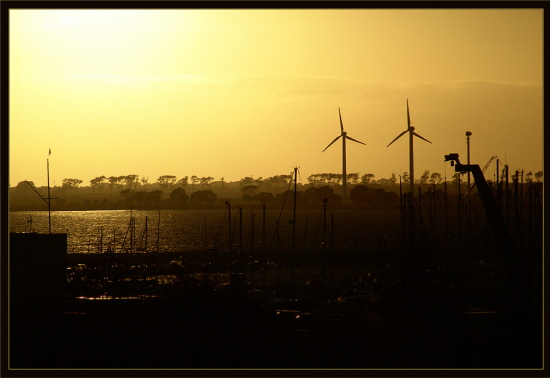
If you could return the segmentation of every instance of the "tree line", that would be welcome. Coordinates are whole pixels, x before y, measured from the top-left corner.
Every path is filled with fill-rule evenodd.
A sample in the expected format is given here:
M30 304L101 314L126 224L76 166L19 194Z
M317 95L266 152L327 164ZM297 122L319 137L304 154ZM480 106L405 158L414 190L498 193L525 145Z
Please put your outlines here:
M65 178L62 186L52 188L51 196L59 198L55 201L57 209L112 209L135 208L147 209L166 208L181 208L197 206L207 206L217 203L219 194L226 198L236 198L246 202L256 201L260 203L281 202L288 195L293 176L289 174L263 178L245 177L238 181L228 183L222 178L215 182L213 177L186 176L178 180L174 175L159 176L155 183L149 183L148 178L135 175L112 177L101 176L91 179L89 188L79 188L83 181L79 179ZM364 203L387 203L395 200L393 194L385 194L384 188L389 192L398 192L397 176L393 174L388 178L375 179L375 175L370 173L361 176L357 173L349 173L346 181L353 186L349 193L351 202ZM343 200L339 194L335 194L334 189L342 184L342 175L334 173L319 173L310 175L307 179L307 184L297 184L300 189L296 194L298 203L305 204L315 203L325 198L334 203L339 203ZM27 207L27 191L32 192L24 180L10 190L10 205ZM521 182L541 182L543 175L542 170L536 173L515 171L511 175L511 180ZM439 185L444 179L439 173L426 170L415 182L421 185ZM409 174L405 171L399 178L400 183L409 183ZM40 204L40 198L32 198L34 194L28 196L29 204L35 200ZM455 173L452 178L461 183L460 173ZM110 189L108 193L103 192L106 188Z
M104 192L107 187L111 193L120 191L124 189L131 189L135 191L140 187L142 188L156 186L165 192L171 190L175 187L181 187L185 189L190 186L193 191L211 189L211 185L215 179L211 176L200 177L195 175L191 176L185 176L179 179L174 175L160 175L154 183L149 183L149 177L140 177L136 174L121 176L99 176L89 180L89 186L93 191ZM268 191L279 190L289 184L292 174L286 175L277 175L264 179L263 177L255 178L251 176L244 177L237 182L239 188L248 188L247 191L251 191L253 187L262 188ZM357 173L348 173L346 177L346 183L353 185L364 185L373 184L394 186L399 182L394 172L389 178L375 179L375 175L371 173L361 175ZM315 173L306 178L309 185L316 186L333 186L342 184L342 174L334 173ZM427 170L414 182L418 184L440 184L445 178L439 173ZM70 178L63 178L61 188L68 192L75 192L84 181L80 179ZM534 179L535 182L542 182L543 171L534 173L530 171L525 174L521 171L522 178L527 182ZM408 172L404 172L398 179L403 183L409 183L410 179ZM217 182L222 190L226 184L236 184L226 182L223 176ZM456 173L452 176L453 180L460 176L460 173ZM511 179L515 179L515 173L512 173Z

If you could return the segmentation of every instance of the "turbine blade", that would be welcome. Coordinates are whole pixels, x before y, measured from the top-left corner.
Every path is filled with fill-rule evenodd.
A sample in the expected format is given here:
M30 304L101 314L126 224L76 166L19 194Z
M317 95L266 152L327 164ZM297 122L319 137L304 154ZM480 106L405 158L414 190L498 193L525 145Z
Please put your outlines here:
M340 108L338 108L339 112L339 116L340 122L341 130L342 134L344 131L342 119L341 115Z
M346 138L353 141L361 144L366 145L366 144L350 137L346 135Z
M414 132L412 132L414 136L415 135L417 137L418 137L430 143L433 143L423 137Z
M336 138L326 147L325 148L322 152L323 152L327 149L341 137L341 135Z
M403 132L398 136L389 144L388 144L387 148L388 147L394 142L406 133L409 131L407 130Z
M410 116L409 109L408 98L407 100L407 113L408 127L412 126L411 125Z

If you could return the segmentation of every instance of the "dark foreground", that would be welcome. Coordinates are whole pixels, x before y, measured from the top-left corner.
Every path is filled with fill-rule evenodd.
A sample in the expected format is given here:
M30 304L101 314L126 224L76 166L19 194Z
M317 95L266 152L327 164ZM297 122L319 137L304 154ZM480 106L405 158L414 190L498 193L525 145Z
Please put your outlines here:
M249 283L235 278L232 283L214 286L211 275L199 280L182 279L163 288L161 296L106 297L92 300L71 296L61 313L45 313L36 308L10 320L10 368L53 368L75 369L114 368L188 369L239 368L243 369L384 368L467 368L536 369L542 367L542 309L536 291L505 278L486 275L466 278L456 272L423 270L415 273L398 266L386 265L382 267L369 267L372 275L342 266L326 270L325 281L320 280L321 270L310 269L305 280L290 280L289 266L267 272L268 279L251 288ZM353 274L366 276L362 280L351 282L347 279Z

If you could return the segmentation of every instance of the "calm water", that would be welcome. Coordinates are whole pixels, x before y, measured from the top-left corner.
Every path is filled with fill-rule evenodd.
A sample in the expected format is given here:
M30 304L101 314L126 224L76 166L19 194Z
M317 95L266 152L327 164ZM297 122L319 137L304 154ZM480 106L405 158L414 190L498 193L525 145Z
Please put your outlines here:
M169 210L155 211L106 210L102 211L53 211L51 215L52 233L68 233L68 253L97 253L101 244L103 250L114 246L115 251L130 247L130 241L133 229L136 248L145 248L150 251L170 252L203 250L207 247L216 246L220 249L227 249L229 244L228 214L227 210ZM376 247L381 238L385 238L390 244L398 242L399 214L342 210L327 212L325 234L327 244L334 243L335 248L344 249ZM241 245L242 250L261 250L263 246L263 224L261 208L248 208L241 211L237 209L231 211L232 239L234 245ZM284 249L291 249L293 231L291 222L292 210L266 209L265 220L265 242L267 250ZM322 248L323 232L323 209L315 210L298 210L295 234L295 250ZM23 211L10 213L10 232L48 232L48 211ZM130 226L133 218L134 227ZM332 225L331 214L334 216Z

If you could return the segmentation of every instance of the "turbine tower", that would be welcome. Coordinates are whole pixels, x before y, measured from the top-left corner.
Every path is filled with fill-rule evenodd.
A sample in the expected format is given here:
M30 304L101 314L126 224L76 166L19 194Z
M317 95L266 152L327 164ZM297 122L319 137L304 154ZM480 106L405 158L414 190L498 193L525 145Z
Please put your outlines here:
M332 141L322 152L323 152L327 149L340 138L342 137L342 141L343 163L343 175L342 184L343 182L342 191L343 189L342 199L347 199L346 184L347 179L346 170L346 139L365 145L365 143L359 141L348 136L344 129L341 115L340 108L338 108L339 112L340 125L341 129L341 134Z
M413 136L420 138L430 143L431 142L414 132L415 128L411 124L409 111L408 98L407 100L407 119L408 125L407 129L395 138L387 147L388 147L394 142L406 133L409 133L410 157L410 192L414 192L414 170L413 147Z

